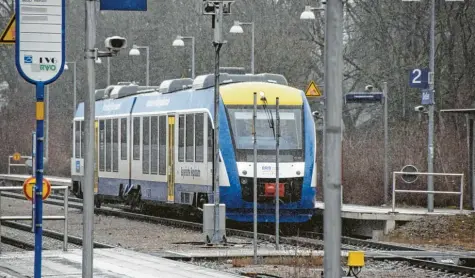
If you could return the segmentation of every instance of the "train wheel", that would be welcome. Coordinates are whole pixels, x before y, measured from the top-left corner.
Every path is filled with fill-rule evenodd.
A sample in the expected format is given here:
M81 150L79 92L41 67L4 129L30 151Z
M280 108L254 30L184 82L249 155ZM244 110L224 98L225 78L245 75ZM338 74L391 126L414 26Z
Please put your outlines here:
M141 193L140 189L135 189L130 192L128 196L129 198L129 203L131 207L131 210L133 210L138 207L140 208L141 200Z
M101 209L102 202L101 198L97 196L95 196L94 201L95 207L99 209L100 207Z

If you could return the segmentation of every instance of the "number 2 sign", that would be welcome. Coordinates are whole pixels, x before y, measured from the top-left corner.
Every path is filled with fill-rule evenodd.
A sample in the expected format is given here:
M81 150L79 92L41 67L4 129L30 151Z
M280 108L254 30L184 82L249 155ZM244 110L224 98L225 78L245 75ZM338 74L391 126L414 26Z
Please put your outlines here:
M420 69L416 68L418 69L413 69L410 71L409 82L410 87L415 88L420 88L424 89L428 88L429 82L429 69Z

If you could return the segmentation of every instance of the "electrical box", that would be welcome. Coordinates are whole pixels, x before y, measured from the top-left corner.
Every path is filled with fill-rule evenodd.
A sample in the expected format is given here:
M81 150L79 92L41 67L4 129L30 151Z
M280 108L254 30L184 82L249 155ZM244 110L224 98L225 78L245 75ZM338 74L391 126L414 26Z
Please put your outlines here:
M364 262L364 252L362 251L349 251L348 254L348 266L351 267L363 267L365 263Z
M214 228L215 204L204 204L203 209L203 229L204 241L208 244L212 243L212 241L214 234ZM220 242L226 242L226 221L225 223L226 217L225 204L219 204L219 226L217 231Z

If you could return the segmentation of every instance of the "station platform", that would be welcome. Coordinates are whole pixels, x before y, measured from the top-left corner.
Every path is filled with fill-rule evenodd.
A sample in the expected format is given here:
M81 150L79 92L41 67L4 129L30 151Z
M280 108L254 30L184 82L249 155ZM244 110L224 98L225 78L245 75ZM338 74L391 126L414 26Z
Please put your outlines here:
M99 278L119 278L132 277L143 278L147 277L154 278L158 277L171 278L226 278L247 277L239 275L215 270L186 263L171 260L148 254L136 252L120 248L112 248L110 249L95 249L93 259L93 276ZM67 278L82 277L82 249L72 249L68 251L44 250L42 253L42 277L57 278ZM4 253L0 255L0 277L22 278L33 277L34 271L34 252L28 251L26 252L16 252Z
M375 237L373 231L382 231L384 235L395 229L397 223L413 221L428 216L470 214L475 212L470 210L449 209L441 208L435 208L433 212L428 212L427 208L395 208L395 212L392 211L392 207L390 206L382 207L357 205L351 204L343 204L341 207L341 217L348 222L354 227L356 234L364 236L368 236ZM317 214L322 214L325 208L325 204L323 202L317 201L315 206Z
M51 176L44 176L52 185L61 186L71 186L71 180L70 178L66 178ZM0 174L0 180L18 181L21 182L25 181L26 179L30 177L29 175L25 175L5 174Z

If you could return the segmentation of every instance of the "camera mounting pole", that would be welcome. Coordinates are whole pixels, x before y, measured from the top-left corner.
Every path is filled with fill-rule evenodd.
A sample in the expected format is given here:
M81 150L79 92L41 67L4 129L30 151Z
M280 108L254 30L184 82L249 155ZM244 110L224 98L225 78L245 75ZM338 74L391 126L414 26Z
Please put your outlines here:
M225 243L225 228L220 226L220 207L222 206L220 203L219 176L219 165L220 161L219 144L219 116L220 98L219 81L220 77L219 72L220 52L222 45L227 42L223 39L223 21L224 15L229 15L231 11L231 4L235 1L211 1L203 0L203 15L212 15L212 27L214 30L214 36L213 45L215 49L215 75L214 110L213 154L213 183L214 219L214 226L213 235L210 244L217 245Z

